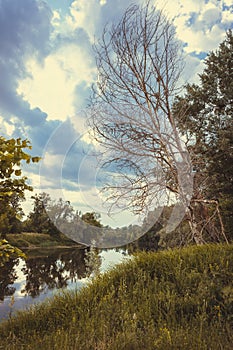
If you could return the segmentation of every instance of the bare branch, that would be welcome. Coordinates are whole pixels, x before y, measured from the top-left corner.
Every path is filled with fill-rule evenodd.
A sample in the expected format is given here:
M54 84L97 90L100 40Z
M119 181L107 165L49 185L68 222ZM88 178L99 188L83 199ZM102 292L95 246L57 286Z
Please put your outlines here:
M129 6L119 23L105 28L102 38L94 47L98 72L98 81L94 89L91 116L89 120L95 139L99 144L103 157L103 166L108 167L110 177L115 180L113 185L110 181L103 189L110 203L110 207L124 205L138 213L147 210L161 199L169 201L171 197L184 206L189 212L189 221L191 226L193 239L198 243L203 243L202 230L198 232L199 227L195 224L195 217L192 205L189 205L193 194L193 167L190 161L190 155L182 135L177 127L171 108L174 96L177 92L177 85L183 66L180 45L175 36L175 29L162 12L158 10L148 1L145 6ZM115 165L115 171L110 169Z

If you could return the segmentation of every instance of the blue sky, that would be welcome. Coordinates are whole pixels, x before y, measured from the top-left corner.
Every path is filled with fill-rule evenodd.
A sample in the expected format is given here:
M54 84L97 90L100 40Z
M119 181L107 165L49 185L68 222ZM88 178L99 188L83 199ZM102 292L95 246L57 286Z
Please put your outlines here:
M131 1L127 0L37 0L0 0L0 134L9 137L18 137L27 138L31 141L34 155L43 155L42 166L36 165L25 167L25 173L38 193L41 189L56 197L62 196L82 211L102 211L99 196L99 172L97 163L86 156L93 148L87 136L85 122L88 112L86 108L92 85L97 77L92 47L93 41L100 36L105 24L119 19ZM158 8L163 8L176 27L177 37L183 43L186 65L182 78L183 82L199 82L197 73L203 70L203 59L208 51L216 49L225 36L225 31L233 26L233 8L231 0L175 0L169 1L159 0L154 2ZM134 3L143 3L139 0L135 0ZM129 217L125 214L126 222ZM123 222L125 215L121 215ZM29 208L28 203L25 208Z

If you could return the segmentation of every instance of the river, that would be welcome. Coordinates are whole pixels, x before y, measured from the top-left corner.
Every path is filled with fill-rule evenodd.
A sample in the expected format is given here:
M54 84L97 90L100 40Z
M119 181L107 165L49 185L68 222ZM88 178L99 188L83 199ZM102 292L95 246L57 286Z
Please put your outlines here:
M33 251L28 251L26 260L19 258L9 262L0 271L0 321L8 318L18 310L27 309L33 304L40 302L53 295L59 290L64 289L79 289L91 279L87 276L92 275L95 268L93 265L93 253L91 258L85 249L74 249L70 248L68 249ZM100 273L104 272L111 267L125 259L127 255L127 251L121 250L110 249L108 250L97 252L94 260Z

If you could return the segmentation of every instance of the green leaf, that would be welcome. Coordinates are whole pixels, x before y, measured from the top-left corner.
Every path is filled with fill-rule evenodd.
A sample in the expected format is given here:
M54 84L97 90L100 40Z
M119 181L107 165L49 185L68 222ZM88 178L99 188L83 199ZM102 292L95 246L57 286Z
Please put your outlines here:
M16 176L20 176L22 172L21 170L15 170L15 174Z

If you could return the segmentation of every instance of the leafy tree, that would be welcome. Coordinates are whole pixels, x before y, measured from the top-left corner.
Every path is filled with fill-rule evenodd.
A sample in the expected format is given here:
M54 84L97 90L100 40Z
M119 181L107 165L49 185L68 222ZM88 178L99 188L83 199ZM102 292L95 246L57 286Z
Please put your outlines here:
M232 30L227 31L225 40L219 46L218 50L210 52L205 61L205 68L202 74L200 74L200 84L187 85L184 97L177 97L174 107L174 111L179 128L186 137L190 153L192 155L194 170L196 174L195 179L197 184L196 189L196 197L199 201L199 210L204 214L204 203L211 204L219 201L227 234L230 238L233 222L232 206L233 204L233 39ZM216 208L210 207L208 217L210 218ZM210 229L210 225L206 225L206 229ZM203 198L207 198L206 202ZM221 225L220 221L217 225Z
M34 162L38 162L40 158L38 157L33 157L24 151L25 148L32 149L29 140L13 139L7 139L1 136L0 139L0 225L1 229L0 233L4 238L6 233L19 230L19 221L21 218L23 213L20 204L21 201L25 200L25 190L32 190L32 187L27 184L27 178L22 175L21 164L23 160L27 163Z
M69 237L75 222L78 224L77 229L80 235L83 229L89 229L90 231L90 226L86 225L82 225L82 223L86 223L92 226L101 227L103 226L99 223L99 215L93 212L82 214L78 211L75 211L69 201L65 201L61 198L57 200L52 199L49 194L44 192L31 197L34 199L34 203L33 210L30 212L24 225L25 230L40 233L44 233L52 235L58 235L63 234Z
M92 212L88 212L84 214L82 214L81 219L85 222L93 226L100 227L102 227L102 225L99 220L100 218L100 216L96 213Z
M46 208L50 207L51 209L52 204L52 200L51 198L47 193L43 192L44 193L37 194L31 197L34 201L33 210L30 212L24 225L26 230L38 233L46 233L51 235L55 235L59 233L59 231L51 220L49 216Z
M60 228L65 223L69 223L73 220L75 213L73 208L69 201L65 201L61 198L57 199L59 200L51 200L46 206L46 210L51 220L55 225L55 226Z

